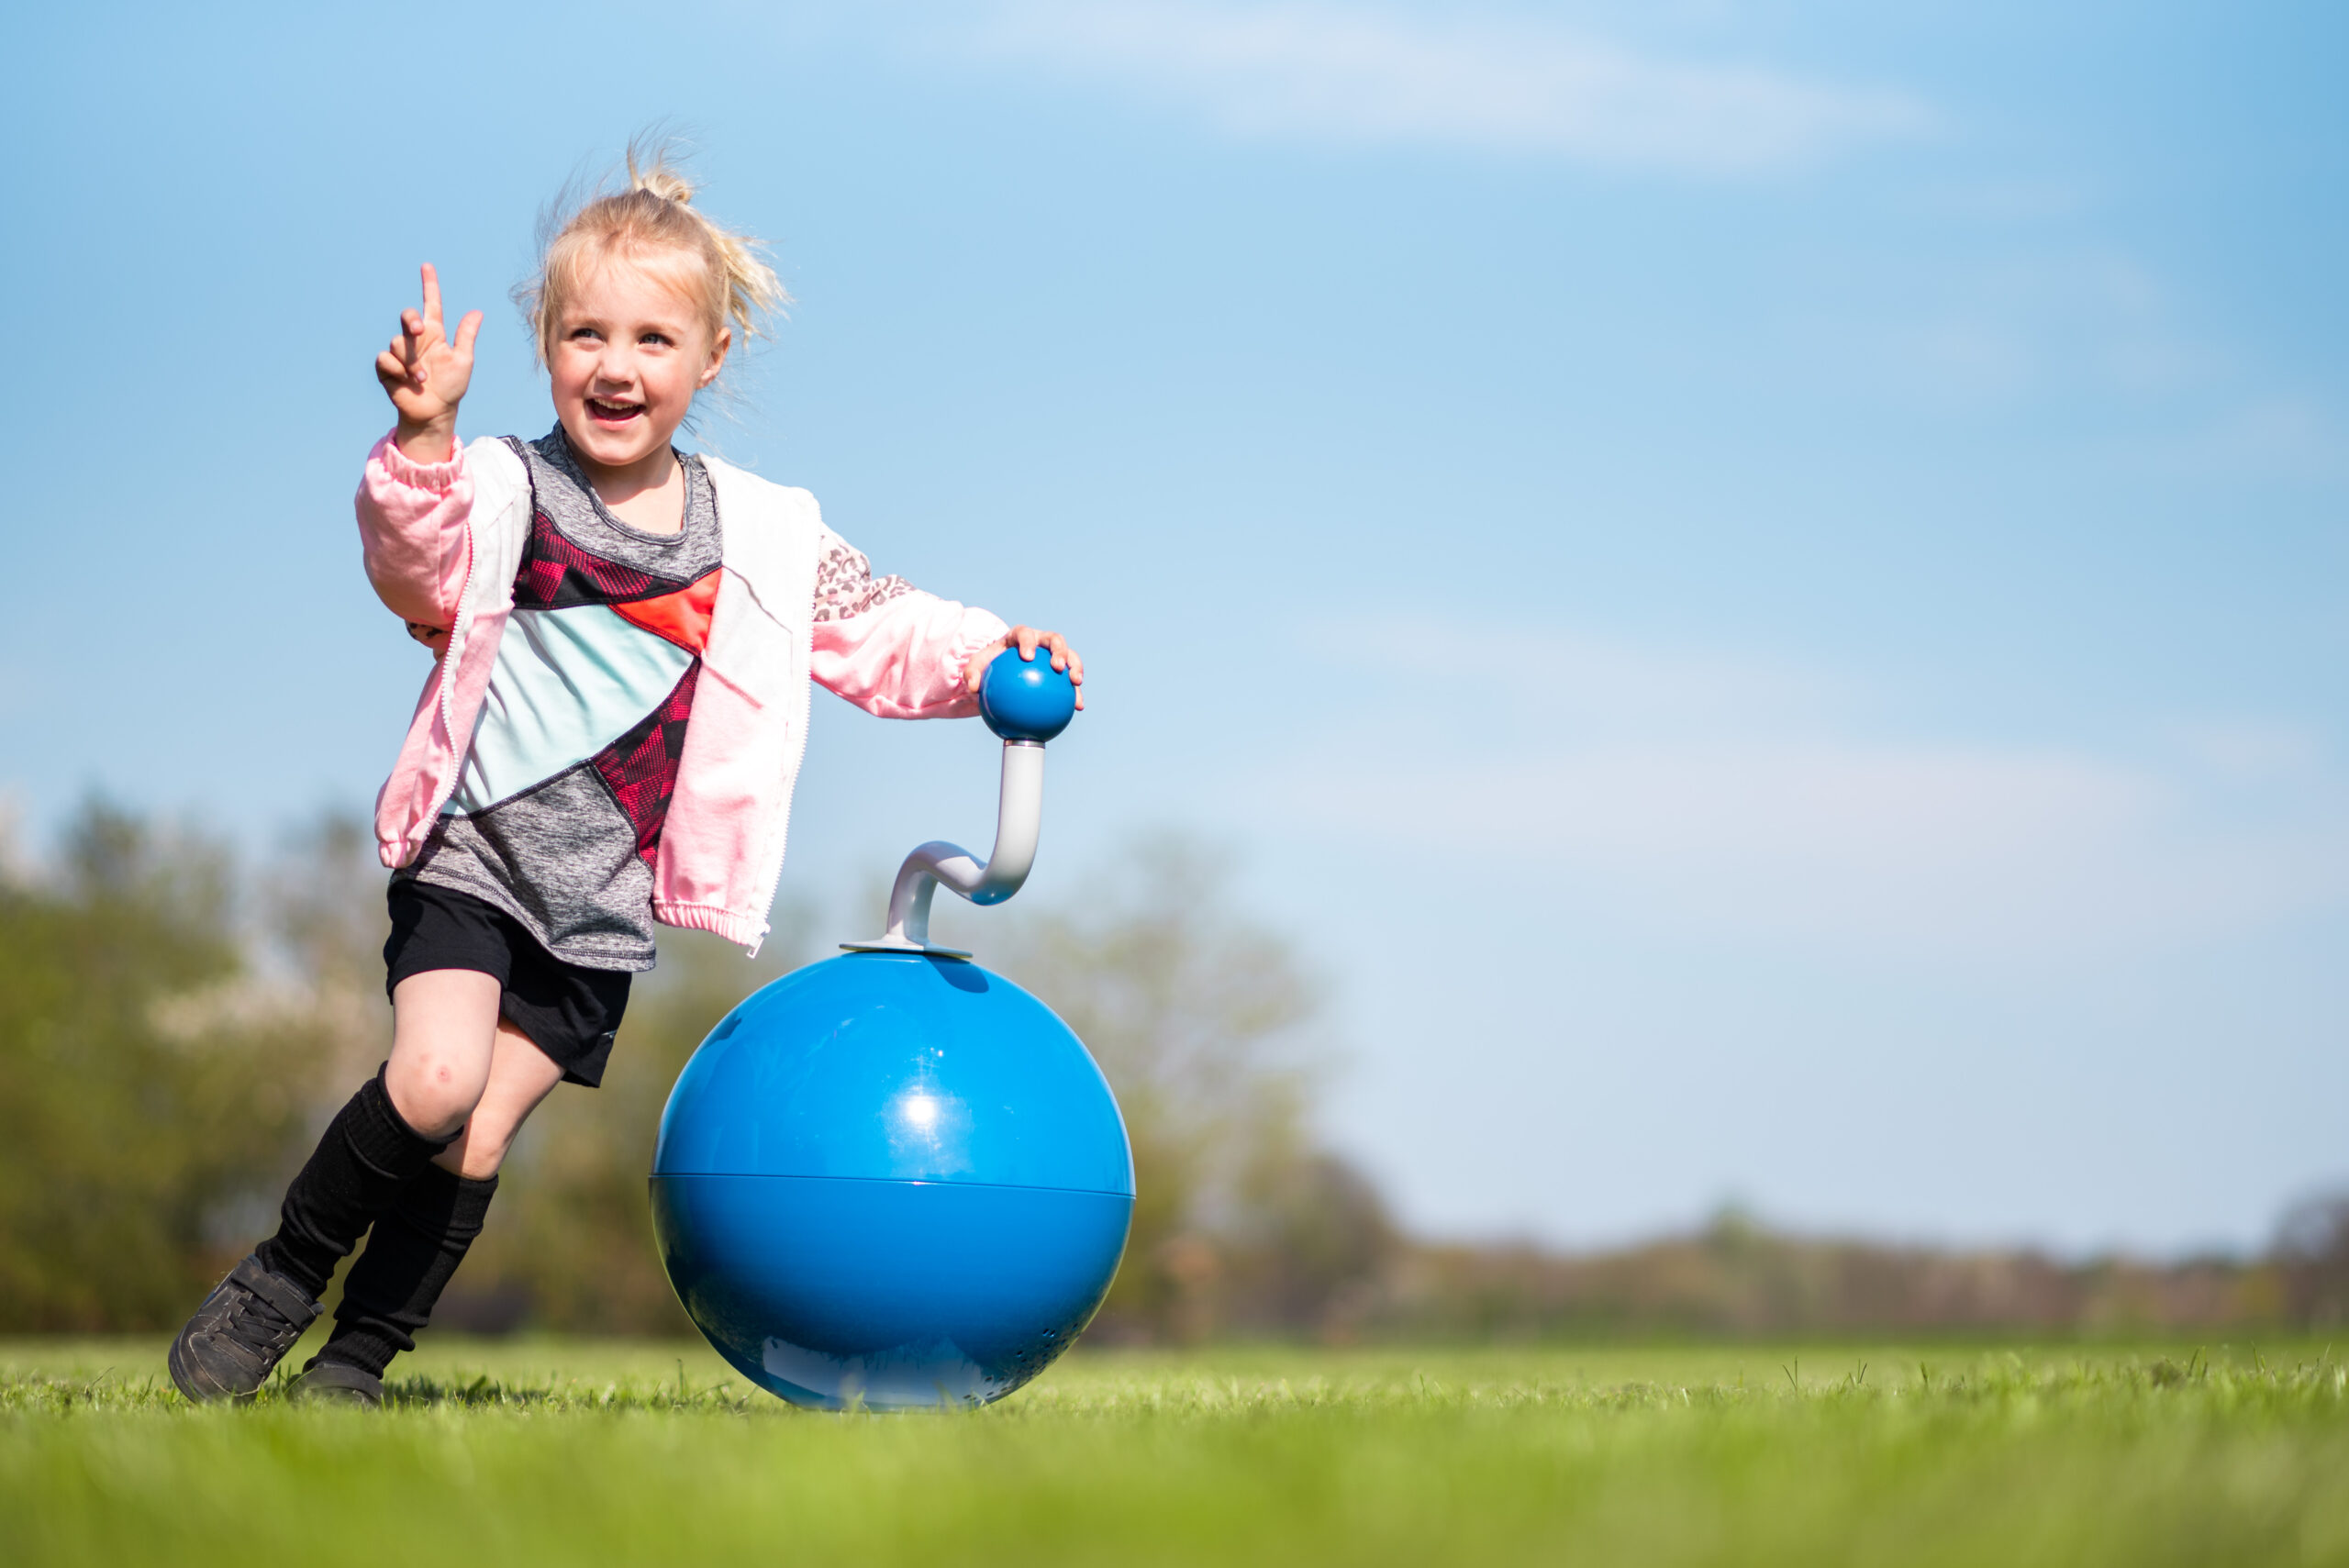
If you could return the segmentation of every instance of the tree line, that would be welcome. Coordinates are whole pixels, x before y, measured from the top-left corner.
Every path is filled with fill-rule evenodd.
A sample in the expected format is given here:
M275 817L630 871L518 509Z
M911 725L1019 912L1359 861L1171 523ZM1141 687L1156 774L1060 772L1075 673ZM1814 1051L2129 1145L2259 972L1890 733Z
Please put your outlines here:
M1666 1333L1774 1334L1862 1329L2077 1332L2332 1325L2349 1311L2349 1199L2312 1201L2289 1214L2266 1255L2163 1265L1898 1248L1781 1235L1732 1213L1688 1235L1595 1255L1433 1243L1403 1234L1371 1180L1314 1137L1308 1112L1323 1071L1322 993L1292 948L1236 907L1215 857L1175 837L1141 840L1062 904L1030 898L961 929L985 944L986 960L1052 1005L1093 1050L1119 1096L1134 1147L1140 1191L1128 1253L1093 1333L1111 1341L1191 1342L1218 1336L1486 1339ZM272 857L240 856L217 838L91 802L41 864L0 855L0 1332L153 1330L176 1325L217 1274L273 1224L275 1200L330 1112L389 1048L390 1011L382 989L383 873L355 820L323 817ZM560 1090L523 1133L484 1237L443 1304L441 1323L471 1329L689 1334L652 1250L645 1184L661 1106L686 1057L736 1000L819 952L811 911L786 904L761 961L697 933L664 932L660 968L640 979L602 1090ZM940 911L947 940L969 912Z

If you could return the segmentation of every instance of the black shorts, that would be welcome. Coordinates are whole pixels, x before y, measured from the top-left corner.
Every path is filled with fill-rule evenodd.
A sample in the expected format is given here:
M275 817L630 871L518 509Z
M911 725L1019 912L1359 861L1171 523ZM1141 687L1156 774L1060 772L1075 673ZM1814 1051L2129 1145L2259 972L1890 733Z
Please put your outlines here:
M465 969L491 975L501 984L500 1012L563 1070L565 1082L599 1086L629 996L631 973L583 967L557 960L510 915L469 894L403 877L391 882L388 898L392 932L384 946L387 995L407 976L434 970Z

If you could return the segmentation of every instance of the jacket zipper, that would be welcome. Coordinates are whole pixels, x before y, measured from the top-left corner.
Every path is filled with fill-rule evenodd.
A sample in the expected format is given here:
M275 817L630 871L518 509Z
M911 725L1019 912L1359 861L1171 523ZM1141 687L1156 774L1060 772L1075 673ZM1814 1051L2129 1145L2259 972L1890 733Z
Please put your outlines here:
M766 882L764 896L753 911L763 926L755 946L751 949L752 957L771 931L771 912L787 855L788 820L791 798L796 792L796 778L803 763L809 726L805 717L797 724L792 762L785 775L794 787L786 790L772 869ZM804 694L811 679L807 667L812 662L812 625L797 634L802 654L802 665L793 690Z
M476 508L470 510L466 521L466 566L459 595L459 612L443 658L438 704L445 735L449 736L451 768L447 778L431 797L421 828L427 838L461 780L467 747L461 747L454 733L452 696L462 647L468 642L476 616L469 615L471 589L479 555Z

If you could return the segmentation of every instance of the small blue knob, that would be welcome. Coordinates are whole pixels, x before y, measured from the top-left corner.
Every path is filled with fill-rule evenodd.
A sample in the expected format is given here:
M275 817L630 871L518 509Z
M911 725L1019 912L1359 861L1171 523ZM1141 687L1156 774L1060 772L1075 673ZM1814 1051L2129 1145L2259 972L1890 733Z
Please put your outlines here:
M1039 649L1033 661L1022 661L1016 648L1008 648L994 658L982 679L978 698L982 718L993 732L1004 740L1045 742L1058 736L1070 723L1075 712L1075 686L1066 672L1052 669L1050 650Z

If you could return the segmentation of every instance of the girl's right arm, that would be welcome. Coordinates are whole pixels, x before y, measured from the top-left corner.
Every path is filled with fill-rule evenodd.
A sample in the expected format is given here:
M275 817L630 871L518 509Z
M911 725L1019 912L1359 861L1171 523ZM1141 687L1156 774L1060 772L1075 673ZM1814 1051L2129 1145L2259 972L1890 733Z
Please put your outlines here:
M472 311L462 320L453 342L445 334L436 271L429 264L422 268L423 308L403 312L401 333L376 360L376 374L397 411L398 426L371 450L356 502L368 578L386 606L407 621L410 633L440 653L455 621L466 571L472 484L455 438L456 413L469 383L473 344L483 316Z

